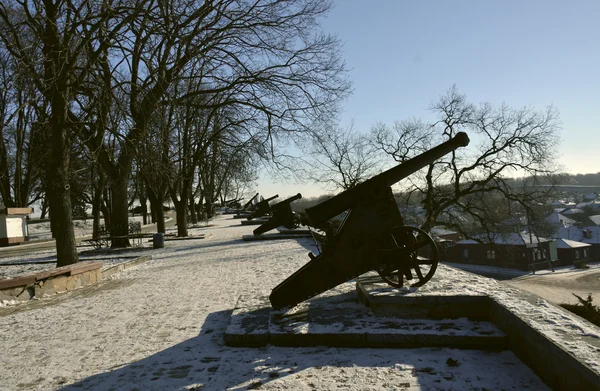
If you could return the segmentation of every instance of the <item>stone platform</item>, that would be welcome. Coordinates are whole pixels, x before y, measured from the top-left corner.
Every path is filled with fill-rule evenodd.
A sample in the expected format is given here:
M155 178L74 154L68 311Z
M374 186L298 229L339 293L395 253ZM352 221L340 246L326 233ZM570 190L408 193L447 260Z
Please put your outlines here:
M259 235L243 235L242 238L245 241L250 241L273 240L287 239L306 238L312 238L311 232L297 232L290 230L285 232L273 233L266 233Z
M484 350L510 350L526 364L552 389L600 390L600 376L593 370L561 345L554 342L530 324L530 320L515 312L505 303L485 294L468 294L450 295L446 292L431 292L415 294L410 289L398 290L385 285L378 276L367 275L357 279L355 292L335 288L287 310L272 310L267 297L240 297L224 335L224 343L229 346L257 347L269 344L279 346L325 346L359 348L394 348L443 347Z
M465 316L457 316L453 318L433 317L413 317L408 314L402 317L379 315L360 302L355 293L314 298L298 305L288 311L272 309L267 297L258 298L240 297L231 317L230 323L224 335L224 342L230 346L263 346L269 344L280 346L316 346L321 345L341 347L401 348L416 347L448 347L490 350L502 350L508 347L508 337L490 321L479 319L470 319ZM455 314L463 303L457 302Z
M242 226L243 225L261 225L269 220L267 219L253 219L251 220L243 220L240 222Z

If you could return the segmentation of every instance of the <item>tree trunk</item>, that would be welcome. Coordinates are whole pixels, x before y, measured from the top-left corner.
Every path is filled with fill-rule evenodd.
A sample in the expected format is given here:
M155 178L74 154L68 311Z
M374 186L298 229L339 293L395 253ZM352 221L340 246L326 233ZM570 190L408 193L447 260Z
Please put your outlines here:
M40 219L45 219L48 209L48 196L46 193L43 199L42 198L41 208L41 212Z
M198 220L196 206L194 202L193 192L192 192L190 188L189 199L189 206L191 222L193 224L197 224Z
M157 233L165 233L166 229L165 225L164 206L163 207L164 201L164 194L160 193L156 195L156 203L155 207L156 215Z
M139 184L139 194L140 206L142 215L143 225L147 225L148 224L147 213L148 215L147 204L147 199L145 187L144 183L140 179Z
M107 189L103 189L104 196L101 202L101 210L103 215L105 231L110 232L112 224L112 216L111 209L112 211L110 195Z
M187 196L182 195L180 199L176 200L172 195L172 197L176 210L176 217L177 225L178 237L188 237L187 220L187 213L188 201ZM187 190L182 193L187 194Z
M128 237L128 219L129 215L128 210L128 175L123 175L112 183L111 194L112 217L111 232L112 239L111 244L111 248L129 247L130 243Z
M93 238L97 238L99 236L100 224L99 222L100 218L100 212L102 201L102 196L103 190L105 186L105 179L104 175L100 172L100 178L94 188L94 191L92 203L93 227Z
M52 156L49 169L52 177L48 178L49 186L49 204L53 237L56 239L57 267L78 263L78 256L73 226L72 212L69 179L70 153L71 146L67 134L67 124L62 119L66 117L66 102L58 97L58 102L53 102L53 114L50 119L50 125L52 132ZM61 106L64 114L61 118L60 113Z

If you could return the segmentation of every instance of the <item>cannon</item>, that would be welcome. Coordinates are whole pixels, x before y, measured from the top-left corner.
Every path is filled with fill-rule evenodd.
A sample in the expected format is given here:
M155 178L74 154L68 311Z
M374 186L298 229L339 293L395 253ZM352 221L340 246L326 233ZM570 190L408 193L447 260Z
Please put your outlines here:
M405 277L409 282L416 277L416 281L410 286L421 286L432 278L438 263L438 254L436 244L428 234L419 228L403 225L403 221L392 192L391 186L438 159L460 147L468 145L469 139L465 133L461 132L447 141L411 159L365 181L311 208L306 209L306 222L309 226L321 228L331 219L347 211L344 219L335 232L328 238L319 255L309 254L310 260L303 266L273 289L269 297L272 307L279 308L293 306L309 298L326 291L369 271L374 270L389 284L395 287L403 287Z
M250 209L254 200L259 196L259 193L256 193L249 201L244 204L242 208L237 210L235 213L234 218L239 219L243 218L247 218L251 213Z
M249 201L245 203L241 209L243 211L247 210L255 199L259 196L259 193L256 193Z
M272 215L271 218L253 231L254 235L259 235L280 226L283 226L289 229L297 228L300 224L300 219L298 215L292 211L290 203L302 198L302 196L299 192L298 194L285 200L270 206Z
M276 198L279 198L277 194L267 199L264 199L257 204L257 209L253 212L247 217L247 220L251 220L257 217L261 217L264 216L270 212L271 208L269 204L270 201Z

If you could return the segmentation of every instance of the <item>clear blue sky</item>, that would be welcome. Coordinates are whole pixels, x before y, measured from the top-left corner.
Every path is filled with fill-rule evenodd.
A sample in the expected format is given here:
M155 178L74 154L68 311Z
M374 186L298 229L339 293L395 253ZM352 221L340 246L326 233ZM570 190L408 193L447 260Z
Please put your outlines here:
M428 119L428 106L454 84L472 103L489 102L495 105L505 103L512 107L532 106L541 109L550 104L559 110L563 128L561 135L560 162L566 172L577 173L600 172L600 0L579 1L517 0L406 1L402 0L336 0L334 8L322 22L325 32L337 35L344 42L343 55L349 69L355 91L345 104L341 127L346 127L353 119L356 129L366 132L377 122L387 123L412 117ZM262 178L257 189L263 193L316 195L324 192L311 184L289 184L273 183L267 178Z

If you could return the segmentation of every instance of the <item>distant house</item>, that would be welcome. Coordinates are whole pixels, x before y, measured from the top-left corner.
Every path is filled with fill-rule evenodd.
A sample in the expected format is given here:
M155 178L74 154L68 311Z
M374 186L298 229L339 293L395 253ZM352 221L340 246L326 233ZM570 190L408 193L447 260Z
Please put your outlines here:
M590 259L596 261L600 260L600 226L593 225L595 226L576 227L578 226L564 227L559 229L555 235L555 238L565 239L592 245L591 246L590 251Z
M493 234L491 238L481 236L480 241L470 239L458 241L455 246L446 249L447 259L452 262L472 264L477 264L525 270L542 269L551 267L550 261L557 260L556 244L554 240L539 237L533 234L524 233Z
M600 210L600 202L593 200L595 201L589 201L578 203L576 206L576 208L581 209L586 209L586 208L594 210Z
M563 215L564 216L577 215L581 215L585 214L585 211L582 209L577 208L573 208L571 209L566 209L563 211L559 213Z
M578 261L591 261L591 251L592 245L590 244L575 241L566 239L557 239L556 242L557 250L559 261L558 266L566 266L571 265Z
M555 208L561 208L565 209L568 208L572 208L576 206L576 204L572 202L562 200L559 200L552 202L552 207Z
M591 222L592 224L590 225L596 225L596 226L600 225L600 215L595 215L591 216L588 216L588 218Z
M571 226L576 225L576 221L568 217L563 214L556 212L552 213L543 220L553 226L555 230L562 228Z

